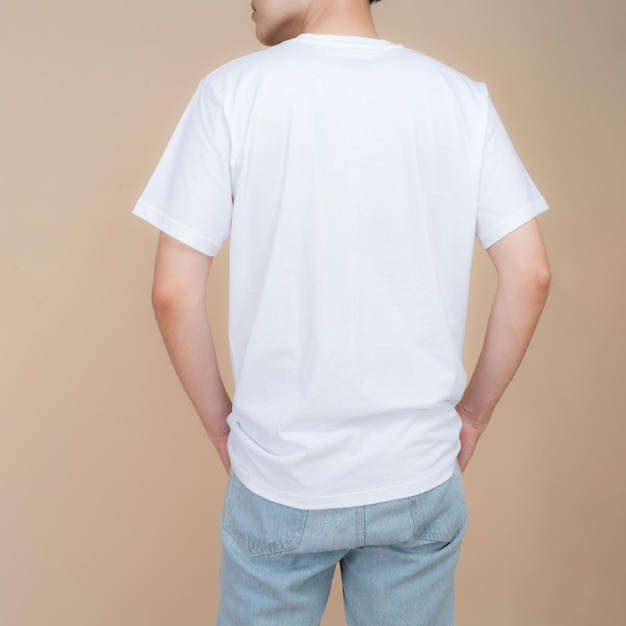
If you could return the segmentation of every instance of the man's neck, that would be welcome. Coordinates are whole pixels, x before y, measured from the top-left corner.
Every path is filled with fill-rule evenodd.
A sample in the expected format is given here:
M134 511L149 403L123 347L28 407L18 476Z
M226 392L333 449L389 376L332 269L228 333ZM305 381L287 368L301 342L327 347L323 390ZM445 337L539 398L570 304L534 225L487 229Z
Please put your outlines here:
M302 32L324 34L348 35L372 38L380 38L376 31L369 3L356 0L333 0L333 2L321 2L320 5L314 7L305 20Z

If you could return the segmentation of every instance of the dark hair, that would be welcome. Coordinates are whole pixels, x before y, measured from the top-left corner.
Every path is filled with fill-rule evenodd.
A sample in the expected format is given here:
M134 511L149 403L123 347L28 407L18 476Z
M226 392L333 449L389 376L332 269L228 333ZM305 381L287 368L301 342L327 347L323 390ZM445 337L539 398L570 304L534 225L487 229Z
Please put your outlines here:
M369 0L370 5L376 2L378 2L381 0Z

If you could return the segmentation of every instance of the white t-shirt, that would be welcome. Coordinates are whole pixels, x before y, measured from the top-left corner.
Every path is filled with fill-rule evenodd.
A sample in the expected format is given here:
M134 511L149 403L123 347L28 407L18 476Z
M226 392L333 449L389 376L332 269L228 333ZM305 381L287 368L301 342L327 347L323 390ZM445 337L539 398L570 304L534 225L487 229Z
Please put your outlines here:
M230 235L229 337L235 386L228 444L233 470L247 487L265 498L292 507L318 509L363 505L417 494L439 485L452 475L459 449L460 420L455 409L466 382L462 356L474 236L486 248L549 207L522 165L484 85L430 57L390 41L355 36L305 33L272 47L235 59L213 71L201 81L133 213L175 238L212 257Z

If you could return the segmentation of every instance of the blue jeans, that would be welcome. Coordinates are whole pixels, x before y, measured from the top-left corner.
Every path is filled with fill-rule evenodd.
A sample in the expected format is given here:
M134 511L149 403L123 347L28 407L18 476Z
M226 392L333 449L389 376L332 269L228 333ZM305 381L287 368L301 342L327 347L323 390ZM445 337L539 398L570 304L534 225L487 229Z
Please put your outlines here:
M249 491L231 471L227 488L221 526L222 556L220 568L220 601L217 626L318 626L326 605L336 564L340 564L347 623L352 626L452 626L454 622L454 574L467 519L467 510L460 470L457 465L453 476L443 484L425 493L402 499L364 506L321 510L301 510L271 502Z

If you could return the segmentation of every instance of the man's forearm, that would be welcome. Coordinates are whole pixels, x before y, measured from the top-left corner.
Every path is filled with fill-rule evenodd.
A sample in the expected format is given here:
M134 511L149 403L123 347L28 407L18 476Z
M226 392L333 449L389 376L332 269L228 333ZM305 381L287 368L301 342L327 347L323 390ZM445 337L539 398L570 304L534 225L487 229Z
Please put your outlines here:
M225 421L231 409L231 402L225 389L218 367L214 345L204 307L194 304L180 303L159 309L155 307L155 313L162 336L173 364L183 386L199 415L210 438L222 434L226 428Z
M520 280L516 284L499 284L493 303L482 350L469 384L457 408L462 413L479 426L486 425L497 403L511 381L521 362L530 342L546 300L548 290L546 281Z
M159 327L170 357L179 378L185 390L196 410L210 439L217 449L223 464L226 468L226 442L229 430L226 420L232 409L232 404L224 386L218 367L214 346L203 300L198 297L191 301L167 301L155 302L155 312Z

